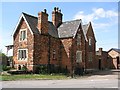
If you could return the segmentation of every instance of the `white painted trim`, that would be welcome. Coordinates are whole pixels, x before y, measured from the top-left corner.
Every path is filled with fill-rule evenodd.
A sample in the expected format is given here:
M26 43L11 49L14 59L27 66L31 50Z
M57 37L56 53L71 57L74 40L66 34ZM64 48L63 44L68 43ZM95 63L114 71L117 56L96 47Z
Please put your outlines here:
M27 25L29 30L30 30L30 31L33 36L33 33L26 19L24 15L22 14L25 21Z
M25 17L23 13L22 13L20 17L16 26L14 30L13 35L13 37L15 33L23 17L23 20L24 18L26 25L27 23L28 28L33 36L33 33Z
M27 41L27 28L23 29L20 29L19 36L19 42L22 42ZM22 31L26 31L26 39L24 40L20 40L21 32Z
M79 26L83 24L81 24L82 21L80 21L80 23L78 27L74 34L73 33L73 37L74 39L76 35L78 30ZM81 29L80 28L80 30L81 30Z
M17 60L20 61L28 61L28 49L18 49L17 52ZM23 59L21 60L18 58L19 50L26 50L26 59Z
M88 42L87 36L86 35L84 31L83 31L83 35L84 35L86 41ZM82 29L83 30L83 25L81 25ZM88 28L88 27L87 26L87 28Z

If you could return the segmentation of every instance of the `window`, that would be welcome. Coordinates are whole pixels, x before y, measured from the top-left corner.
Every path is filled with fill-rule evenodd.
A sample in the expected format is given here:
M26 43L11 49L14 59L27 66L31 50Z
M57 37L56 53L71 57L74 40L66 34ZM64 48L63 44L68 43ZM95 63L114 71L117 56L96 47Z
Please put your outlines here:
M18 59L21 60L25 60L27 57L27 50L18 50Z
M57 51L53 50L53 59L56 59L56 52Z
M81 45L81 34L77 34L77 45Z
M89 61L92 61L92 52L90 52L89 55Z
M26 29L24 29L20 31L20 41L26 40L27 36Z
M82 51L77 51L76 54L76 62L82 62Z
M89 46L93 45L92 44L92 38L89 38Z

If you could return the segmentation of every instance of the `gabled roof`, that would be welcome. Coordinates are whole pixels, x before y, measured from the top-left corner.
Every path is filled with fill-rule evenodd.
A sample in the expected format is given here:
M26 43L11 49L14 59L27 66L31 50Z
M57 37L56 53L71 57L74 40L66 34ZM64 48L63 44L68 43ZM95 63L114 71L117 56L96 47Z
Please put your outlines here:
M30 31L31 31L32 34L39 34L39 32L37 28L37 26L38 18L34 16L24 13L23 12L16 27L14 33L14 35L20 23L22 18L24 19L28 26ZM53 22L49 22L49 28L48 32L50 35L54 37L58 37L57 32L53 24L51 23Z
M57 29L55 27L52 22L48 21L49 25L48 29L48 33L52 36L58 38L67 38L71 37L74 38L81 23L83 30L83 32L86 40L87 42L87 38L86 35L88 30L89 24L83 25L82 24L82 20L80 19L77 20L67 21L62 23ZM20 24L20 23L22 20L23 19L24 19L29 29L32 34L39 34L39 29L38 31L37 26L38 18L34 16L24 13L22 13L21 18L20 16L19 21L15 29L14 33L14 35L17 29Z
M117 52L120 53L120 49L115 48L111 48L108 52L111 52L109 51L113 50Z
M77 20L76 20L64 22L58 27L58 32L59 38L73 37L75 37L77 31L81 22L81 19Z
M84 31L85 36L86 35L88 30L89 24L86 24L82 26L82 27Z
M82 25L83 32L86 40L87 42L88 40L86 35L88 30L89 24L84 24L86 25Z

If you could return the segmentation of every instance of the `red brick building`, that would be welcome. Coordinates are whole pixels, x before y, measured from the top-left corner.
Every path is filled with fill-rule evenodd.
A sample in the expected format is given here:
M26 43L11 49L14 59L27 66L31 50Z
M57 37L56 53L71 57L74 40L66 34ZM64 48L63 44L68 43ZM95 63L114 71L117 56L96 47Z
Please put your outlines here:
M119 60L120 56L120 49L112 48L108 51L109 59L110 57L112 62L113 68L118 69L120 69L120 58Z
M98 51L96 51L96 62L97 60L96 65L99 67L96 67L100 70L108 69L112 69L114 66L112 60L112 59L109 55L107 51L103 51L102 47L101 49L100 47Z
M96 68L95 53L96 45L96 41L94 33L91 22L85 25L82 24L82 20L81 19L68 21L63 22L62 19L63 15L59 9L55 7L53 11L52 12L52 21L48 21L48 16L46 9L42 12L39 12L37 17L23 13L22 14L17 25L16 26L13 38L14 38L14 43L13 53L14 65L16 69L19 69L25 65L28 69L29 70L35 71L37 66L40 65L51 65L55 67L59 67L68 69L69 73L70 72L77 67L87 69L94 69Z

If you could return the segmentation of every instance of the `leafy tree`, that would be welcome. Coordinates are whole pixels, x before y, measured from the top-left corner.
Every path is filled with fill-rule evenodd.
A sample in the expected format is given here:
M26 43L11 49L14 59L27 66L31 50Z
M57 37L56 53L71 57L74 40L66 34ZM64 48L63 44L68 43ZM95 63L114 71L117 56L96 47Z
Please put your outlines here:
M7 65L7 62L8 58L4 53L0 52L0 63L3 65Z

